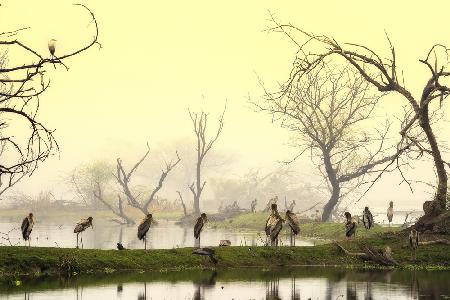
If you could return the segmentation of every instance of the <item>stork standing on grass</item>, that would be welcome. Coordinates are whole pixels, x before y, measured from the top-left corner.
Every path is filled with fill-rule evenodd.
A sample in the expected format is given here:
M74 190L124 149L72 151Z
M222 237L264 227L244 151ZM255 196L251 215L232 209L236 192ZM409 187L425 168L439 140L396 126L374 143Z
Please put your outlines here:
M86 229L90 227L93 229L93 222L92 224L93 218L91 217L86 218L88 219L83 219L79 221L76 225L74 229L74 233L76 233L77 239L77 248L79 248L79 239L78 237L80 233L81 235L81 242L82 248L84 247L82 237L82 232L86 230Z
M28 244L30 248L30 235L32 231L35 222L34 220L33 213L30 212L28 216L23 219L21 227L22 235L24 240L29 242L28 243Z
M291 246L295 246L295 236L299 234L300 230L299 221L297 215L289 210L287 210L286 213L286 220L291 230L290 234L290 238Z
M393 208L393 201L390 201L389 203L389 207L387 211L387 216L389 224L389 228L390 227L392 222L394 213Z
M207 222L207 215L204 213L203 212L199 218L198 218L194 227L194 235L195 239L198 239L198 246L200 249L200 240L201 232L205 223Z
M413 228L412 228L409 235L409 243L411 247L412 251L412 257L415 261L416 257L416 252L419 245L419 232Z
M347 238L354 237L356 236L356 232L357 224L356 220L353 218L349 212L345 212L344 214L346 218L345 233Z
M363 223L365 228L367 229L371 229L373 227L374 223L373 215L372 214L367 206L366 206L363 212Z
M146 216L141 222L138 227L138 230L137 235L139 239L140 240L144 240L144 249L146 249L146 236L149 229L153 221L152 216L152 214L147 214Z
M277 208L277 204L273 203L271 206L272 211L269 217L266 222L265 230L266 234L270 239L270 243L272 247L274 244L277 248L278 246L278 236L281 231L284 220L283 220L278 212Z

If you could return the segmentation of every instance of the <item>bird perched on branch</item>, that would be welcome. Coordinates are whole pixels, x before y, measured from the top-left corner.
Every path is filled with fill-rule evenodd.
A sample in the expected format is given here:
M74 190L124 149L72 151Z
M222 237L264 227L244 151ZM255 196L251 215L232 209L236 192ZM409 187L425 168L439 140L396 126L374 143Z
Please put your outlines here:
M300 230L299 221L297 215L289 210L287 210L286 213L286 220L291 229L290 239L291 241L291 245L295 246L295 236L299 234Z
M199 218L198 217L194 228L194 236L197 241L198 238L198 246L200 249L200 242L201 232L203 228L203 227L207 221L207 215L204 213L203 212Z
M27 241L28 241L30 247L30 235L32 231L35 222L34 220L33 213L30 212L28 216L23 219L21 227L22 235L24 240Z
M390 201L389 204L389 208L387 210L387 216L389 224L390 227L393 219L394 212L393 209L393 201Z
M419 233L416 229L412 228L409 235L409 243L412 250L412 257L415 261L416 257L416 252L419 245Z
M367 229L371 229L373 227L374 223L373 215L372 214L367 206L366 206L363 212L363 223L365 228Z
M351 214L349 212L345 212L344 214L346 218L346 223L345 227L346 231L346 237L349 238L356 235L357 223L356 219L352 218Z
M144 240L144 249L146 249L146 236L149 229L153 221L152 216L152 214L147 214L141 222L138 227L137 238L138 236L139 240Z
M55 39L51 39L48 43L48 49L50 53L51 57L52 60L56 59L55 55L56 45L56 41ZM53 65L56 70L56 66L54 62Z
M53 57L55 56L56 45L56 41L55 39L51 39L48 43L48 48L52 58Z
M79 248L79 239L78 237L80 233L81 235L81 242L82 248L84 247L82 239L82 232L86 230L86 229L90 227L93 229L93 222L92 224L93 218L91 217L86 218L88 219L83 219L79 221L76 225L74 229L74 233L76 233L77 239L77 248Z
M270 239L270 242L271 246L276 245L274 246L278 246L278 236L282 228L282 225L284 221L278 212L277 208L277 204L273 203L271 206L271 213L269 217L266 222L265 230L266 234Z

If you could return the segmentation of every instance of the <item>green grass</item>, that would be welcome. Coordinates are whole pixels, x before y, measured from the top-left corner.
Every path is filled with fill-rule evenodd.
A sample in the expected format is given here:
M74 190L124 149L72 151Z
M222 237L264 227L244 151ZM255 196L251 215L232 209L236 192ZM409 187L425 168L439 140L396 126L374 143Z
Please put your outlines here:
M268 215L268 213L257 212L259 213L252 213L244 214L218 222L211 220L208 225L210 228L214 228L234 230L240 230L263 231ZM300 226L301 230L300 235L304 237L326 239L341 239L345 238L344 224L340 223L327 223L306 221L301 223ZM402 228L398 227L384 227L376 225L370 230L366 230L361 223L358 228L357 235L361 235L363 237L370 237L375 236L381 233L397 232Z
M271 247L222 247L216 248L216 255L219 262L215 267L207 257L192 255L192 248L186 248L155 250L128 250L124 251L110 250L52 248L0 247L0 276L32 275L37 276L47 274L85 274L100 273L107 274L125 270L144 271L158 271L217 268L222 269L244 267L253 267L274 268L284 266L304 266L308 265L352 267L359 268L379 268L379 266L366 262L354 257L343 255L333 243L308 247L282 247L278 249ZM362 238L350 241L342 240L341 244L349 250L359 251L360 245L364 244L380 248L386 245L391 246L395 258L400 264L400 268L413 269L450 269L450 256L449 245L433 245L423 246L419 249L416 262L410 259L410 251L406 246L407 237L402 233L398 234L393 233L376 235L370 238Z

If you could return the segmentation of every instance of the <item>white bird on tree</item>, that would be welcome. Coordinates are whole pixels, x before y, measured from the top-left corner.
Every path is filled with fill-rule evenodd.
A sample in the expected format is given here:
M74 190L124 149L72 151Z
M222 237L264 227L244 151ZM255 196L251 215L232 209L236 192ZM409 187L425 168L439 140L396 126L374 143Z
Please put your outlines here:
M30 235L32 231L35 222L34 220L33 213L29 213L29 215L23 219L23 221L21 227L22 235L24 240L27 241L30 247Z
M147 214L146 216L141 222L138 227L138 231L137 235L139 239L140 240L144 240L144 249L146 249L146 237L147 233L150 228L151 224L153 220L152 218L152 214Z
M88 219L83 219L79 221L76 225L74 229L74 233L76 233L77 237L77 248L79 248L79 239L78 237L80 233L81 235L81 242L82 248L84 247L82 239L82 232L86 230L86 229L90 227L93 229L93 223L92 225L93 218L91 217L86 218Z

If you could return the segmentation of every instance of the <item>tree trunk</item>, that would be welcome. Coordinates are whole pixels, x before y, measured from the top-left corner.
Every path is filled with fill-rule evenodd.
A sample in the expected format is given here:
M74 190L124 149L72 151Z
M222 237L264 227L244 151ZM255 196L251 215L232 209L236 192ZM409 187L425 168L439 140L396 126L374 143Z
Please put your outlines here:
M200 208L199 204L200 198L202 192L201 175L201 170L202 158L199 153L196 167L196 191L194 194L194 213L199 214L200 212Z
M434 162L438 179L438 185L434 201L436 201L438 205L434 206L436 208L430 212L436 215L446 209L447 193L447 183L448 179L444 164L439 147L432 129L430 125L428 111L428 104L421 109L419 117L419 123L426 135L431 149Z
M331 161L330 153L325 149L321 151L323 151L324 163L326 171L332 190L330 198L324 207L322 215L322 221L325 222L329 220L333 211L339 200L340 196L340 186L337 177L336 171L333 167Z

